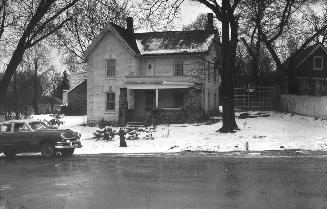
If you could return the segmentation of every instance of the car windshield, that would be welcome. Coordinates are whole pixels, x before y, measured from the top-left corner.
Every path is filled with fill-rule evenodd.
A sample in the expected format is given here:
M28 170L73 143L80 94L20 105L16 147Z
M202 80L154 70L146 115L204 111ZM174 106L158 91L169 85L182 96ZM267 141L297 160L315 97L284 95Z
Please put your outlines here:
M29 124L32 129L34 130L38 130L49 129L49 128L45 123L41 122L30 122Z

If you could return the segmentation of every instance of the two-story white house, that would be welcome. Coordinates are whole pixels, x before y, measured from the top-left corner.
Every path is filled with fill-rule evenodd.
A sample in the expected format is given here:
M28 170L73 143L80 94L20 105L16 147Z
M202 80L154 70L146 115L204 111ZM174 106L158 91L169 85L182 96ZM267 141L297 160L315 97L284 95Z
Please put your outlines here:
M102 119L110 121L118 121L122 115L129 120L136 121L143 121L147 111L156 110L168 111L196 110L200 110L207 115L218 107L220 77L217 66L220 66L220 44L218 31L213 29L212 14L208 14L207 30L150 32L142 33L135 33L133 29L133 18L127 18L127 29L110 22L95 39L84 53L84 57L87 62L87 116L89 121L94 121Z

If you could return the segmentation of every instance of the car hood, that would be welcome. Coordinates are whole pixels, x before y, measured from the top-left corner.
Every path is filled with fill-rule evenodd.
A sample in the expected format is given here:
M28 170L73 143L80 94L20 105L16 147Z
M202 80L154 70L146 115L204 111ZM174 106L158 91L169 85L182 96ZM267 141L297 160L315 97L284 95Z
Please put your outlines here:
M45 129L43 130L38 130L37 132L47 133L50 134L57 135L61 136L61 135L65 138L76 138L74 137L78 138L78 133L73 131L69 129Z

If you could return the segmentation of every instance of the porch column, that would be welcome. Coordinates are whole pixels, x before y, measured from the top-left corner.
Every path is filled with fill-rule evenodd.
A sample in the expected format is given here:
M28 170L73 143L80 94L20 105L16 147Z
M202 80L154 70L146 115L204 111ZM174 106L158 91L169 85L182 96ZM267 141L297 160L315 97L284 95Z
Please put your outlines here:
M120 88L119 103L119 112L118 121L120 126L125 126L127 118L128 108L127 90L127 88Z
M158 109L158 88L154 90L156 90L156 98L155 96L156 100L155 103L155 108Z

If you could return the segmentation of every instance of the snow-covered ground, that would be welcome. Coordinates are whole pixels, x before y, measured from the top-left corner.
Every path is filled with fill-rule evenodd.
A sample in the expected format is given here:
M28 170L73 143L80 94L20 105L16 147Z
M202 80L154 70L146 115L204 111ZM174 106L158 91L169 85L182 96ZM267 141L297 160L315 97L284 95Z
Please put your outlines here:
M154 133L154 140L145 140L141 135L139 140L127 140L128 147L119 147L119 137L115 136L114 140L110 141L97 141L92 138L94 132L99 128L86 126L86 116L67 116L62 119L64 123L60 128L69 128L82 134L81 142L84 148L76 149L75 154L82 154L115 153L143 153L166 152L178 152L187 150L194 151L212 151L216 152L237 151L245 151L247 142L250 151L274 150L293 149L318 150L327 150L327 121L310 117L282 113L270 112L270 117L264 117L241 119L236 119L238 125L241 130L234 133L220 133L216 131L221 127L222 123L220 122L209 125L203 124L187 124L159 125ZM46 116L42 115L33 117L43 120Z

